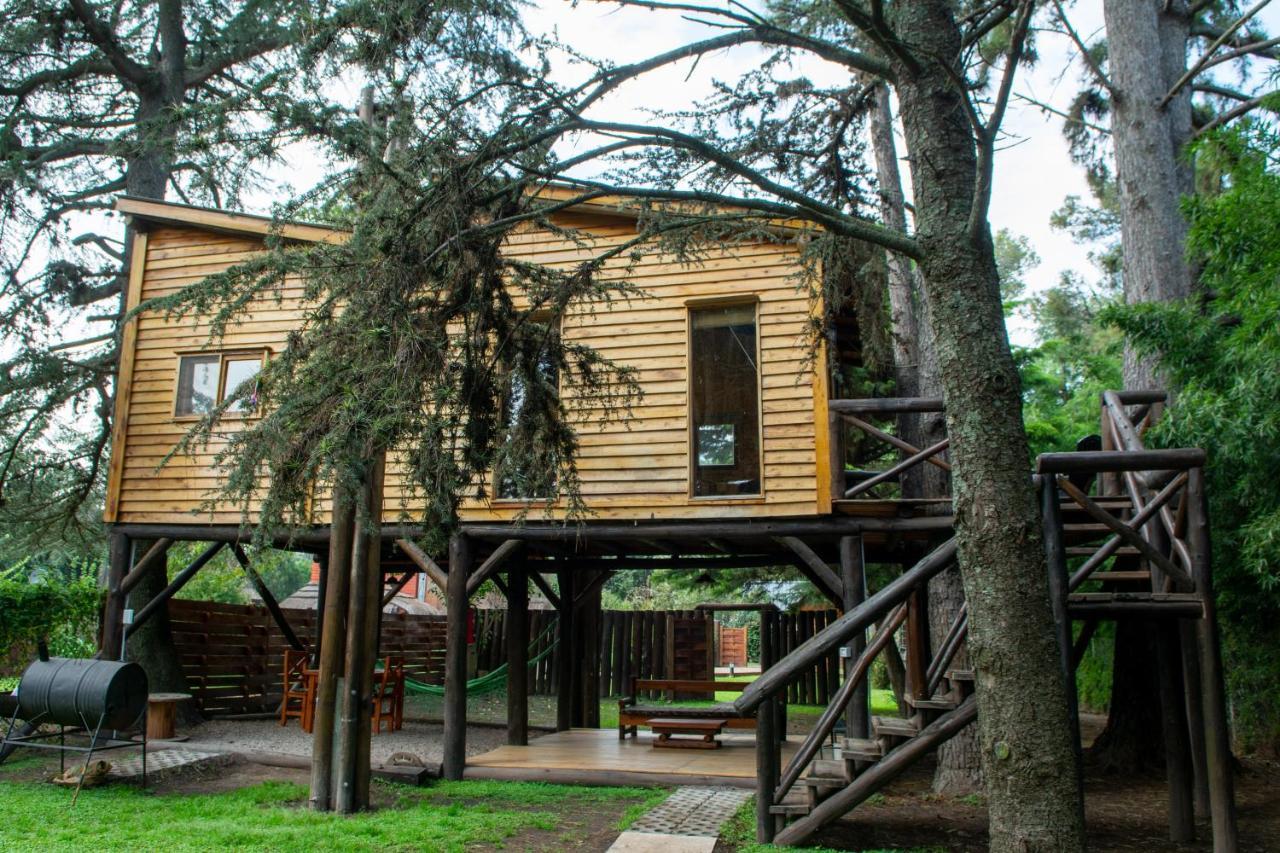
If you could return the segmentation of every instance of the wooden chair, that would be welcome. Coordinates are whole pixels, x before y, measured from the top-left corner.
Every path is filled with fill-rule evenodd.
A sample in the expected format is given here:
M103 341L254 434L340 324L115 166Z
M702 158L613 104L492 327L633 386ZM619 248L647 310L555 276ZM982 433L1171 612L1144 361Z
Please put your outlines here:
M372 715L372 730L374 734L382 732L384 723L388 731L397 731L403 726L404 674L404 661L402 657L394 656L386 659L380 676L375 680Z
M298 718L304 731L311 732L315 702L314 679L307 677L306 669L309 662L309 653L286 648L284 657L283 678L283 696L280 708L280 725L285 726L290 718Z

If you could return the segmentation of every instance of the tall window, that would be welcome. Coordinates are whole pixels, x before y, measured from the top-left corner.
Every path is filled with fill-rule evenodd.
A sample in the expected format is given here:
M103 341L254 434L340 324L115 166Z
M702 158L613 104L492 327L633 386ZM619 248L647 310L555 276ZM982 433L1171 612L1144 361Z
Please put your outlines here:
M693 492L694 497L753 495L761 494L761 474L759 366L757 340L757 306L753 303L690 308L690 352L689 361Z
M521 448L524 454L538 456L538 426L530 414L529 403L531 392L558 394L559 376L557 365L545 356L538 363L536 369L539 388L531 390L524 376L517 374L512 376L510 390L504 402L503 424L506 429L505 440L510 451L513 445ZM554 482L548 483L534 476L535 472L521 469L511 464L498 468L496 479L496 497L502 500L542 500L555 495L556 487ZM550 317L535 316L534 323L544 327ZM554 460L543 460L549 468Z
M266 351L219 353L207 353L179 356L175 417L198 417L209 413L219 404L234 393L246 382L251 382L261 369ZM231 408L233 412L248 413L255 408L255 395L251 394L238 400Z

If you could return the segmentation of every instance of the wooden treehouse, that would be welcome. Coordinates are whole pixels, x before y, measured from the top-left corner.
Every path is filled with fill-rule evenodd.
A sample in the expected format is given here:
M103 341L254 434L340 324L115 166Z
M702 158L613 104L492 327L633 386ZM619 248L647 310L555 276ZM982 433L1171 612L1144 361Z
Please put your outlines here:
M806 336L814 308L795 282L800 249L791 243L760 243L716 249L690 267L655 252L629 272L644 295L589 314L567 314L561 333L637 370L644 397L629 423L582 432L579 464L590 520L568 527L534 509L522 524L515 521L528 502L495 477L488 500L463 503L461 532L447 554L427 555L411 543L416 530L400 522L406 494L388 469L379 559L387 595L421 572L447 593L445 775L638 783L701 779L756 788L760 839L796 844L851 810L976 718L975 673L961 666L967 627L964 611L943 636L930 637L924 604L929 580L955 563L951 501L901 499L900 478L925 464L948 468L945 438L921 450L894 434L894 417L943 412L941 399L836 399L840 372L858 359L857 328L833 305L835 333L814 359ZM1063 676L1069 679L1101 621L1139 618L1158 631L1172 838L1191 838L1196 812L1211 813L1216 850L1234 849L1235 831L1229 745L1214 608L1201 450L1145 450L1141 436L1163 406L1162 392L1108 392L1100 407L1101 450L1043 455L1037 463L1051 591L1058 616ZM650 747L650 741L582 731L599 726L599 673L587 651L600 645L600 588L614 570L660 568L704 570L791 564L844 614L781 657L776 612L762 611L761 653L767 668L734 702L660 724L673 737L736 727L720 748L691 755ZM211 454L180 457L156 467L193 422L283 346L299 315L297 290L262 301L211 350L201 318L173 322L145 313L125 327L106 513L113 539L104 649L120 648L124 597L175 540L211 543L126 630L147 620L223 546L239 550L240 508L200 509L217 480ZM116 205L135 225L127 299L130 309L260 252L273 224L262 217L123 198ZM507 595L509 748L465 760L466 599L491 579ZM527 601L530 581L556 606L560 642L576 652L560 655L557 726L562 732L527 745ZM814 729L801 740L785 738L785 689L797 673L840 649L846 675ZM870 662L892 646L904 656L909 716L879 719L867 711ZM604 247L636 236L636 219L624 208L590 203L557 213L557 223ZM583 249L559 235L530 228L510 238L507 252L542 263L567 264L583 259ZM317 495L312 527L283 545L312 553L320 565L322 598L331 546L329 504ZM899 563L902 575L868 597L863 563ZM278 233L290 241L336 240L342 235L314 225L285 224Z

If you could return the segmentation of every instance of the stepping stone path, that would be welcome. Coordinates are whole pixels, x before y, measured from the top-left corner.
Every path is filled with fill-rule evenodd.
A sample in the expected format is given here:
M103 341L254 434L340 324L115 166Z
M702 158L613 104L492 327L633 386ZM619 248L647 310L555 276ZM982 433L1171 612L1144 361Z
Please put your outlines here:
M227 753L209 752L183 748L150 751L147 755L147 782L152 783L166 776L228 764L233 760ZM140 783L142 774L142 755L114 762L109 753L102 757L113 765L107 776L111 782Z
M666 800L634 823L629 831L622 833L609 849L613 853L712 853L721 827L753 794L746 788L686 786L679 788Z

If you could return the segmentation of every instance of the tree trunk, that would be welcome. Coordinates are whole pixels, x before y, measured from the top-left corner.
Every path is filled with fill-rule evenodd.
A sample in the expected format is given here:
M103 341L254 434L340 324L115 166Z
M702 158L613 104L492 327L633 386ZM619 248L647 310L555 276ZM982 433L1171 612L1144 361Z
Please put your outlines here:
M149 692L187 693L188 686L173 639L167 604L149 618L126 642L127 659L139 663L147 673ZM129 593L126 606L137 613L165 589L168 583L167 562L161 561L154 566ZM190 701L177 704L177 721L180 726L197 725L203 719ZM131 565L155 543L150 540L134 540Z
M1127 774L1162 769L1164 765L1164 744L1161 719L1157 703L1159 684L1155 665L1156 652L1151 625L1130 618L1116 623L1111 694L1107 726L1090 747L1090 761L1108 772Z
M1119 192L1125 297L1128 304L1176 300L1190 295L1192 276L1184 255L1187 224L1180 210L1181 198L1193 190L1192 167L1182 156L1191 131L1190 87L1186 87L1162 109L1158 104L1185 70L1189 23L1185 0L1157 4L1148 0L1103 0L1107 36L1109 73L1114 90L1111 123ZM1159 386L1153 363L1125 347L1124 380L1129 389Z
M977 673L979 743L989 804L991 851L1078 851L1084 848L1083 820L1064 684L1062 680L1040 528L1038 503L1028 468L1028 446L1021 414L1020 386L1004 325L992 239L985 209L975 207L978 167L974 134L956 78L961 75L960 36L948 2L938 0L893 5L896 33L917 60L891 59L910 161L921 263L947 407L946 420L951 441L957 540L970 621L970 651Z
M889 287L896 390L900 397L941 395L936 352L918 273L908 258L888 252ZM881 197L881 213L886 225L908 234L904 197L893 130L893 117L888 86L878 84L870 113L869 128ZM969 727L941 746L934 781L934 792L958 796L974 792L982 783L976 728ZM964 601L960 572L951 568L930 581L928 599L930 634L935 644L941 642ZM902 480L904 498L941 498L947 496L950 486L945 470L926 463L904 473ZM930 413L900 415L897 434L920 449L933 445L945 436L943 416ZM963 650L955 665L965 666Z

